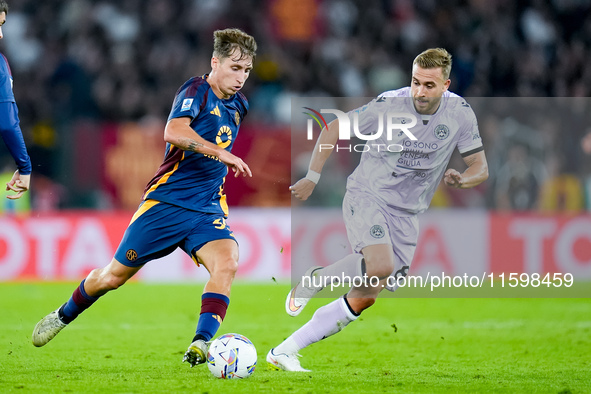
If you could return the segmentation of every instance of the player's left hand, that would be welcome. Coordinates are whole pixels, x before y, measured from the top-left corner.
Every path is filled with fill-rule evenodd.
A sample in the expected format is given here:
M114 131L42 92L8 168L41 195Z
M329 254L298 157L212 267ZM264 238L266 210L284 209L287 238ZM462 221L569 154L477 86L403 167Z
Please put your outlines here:
M241 174L244 176L252 177L252 173L248 165L240 158L236 156L229 152L222 149L218 157L222 162L232 169L235 174L234 176L237 177Z
M18 199L29 189L30 181L30 175L21 175L17 169L11 179L6 185L6 191L12 190L18 194L12 195L7 195L7 199L14 199L12 200Z
M242 162L235 165L231 166L232 171L235 173L234 176L235 178L242 174L243 176L247 176L252 177L252 173L250 169L247 164L240 160Z
M452 187L457 188L461 188L463 184L464 181L462 176L457 170L453 169L448 169L445 174L444 177L444 181L446 185Z

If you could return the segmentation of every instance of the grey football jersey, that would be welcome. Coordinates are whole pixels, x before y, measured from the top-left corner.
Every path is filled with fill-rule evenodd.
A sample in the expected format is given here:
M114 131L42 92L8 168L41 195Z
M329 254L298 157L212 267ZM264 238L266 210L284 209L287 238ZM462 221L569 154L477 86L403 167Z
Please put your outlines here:
M385 92L366 105L348 113L351 124L352 135L355 126L360 134L376 135L381 126L383 131L378 139L366 141L359 164L347 180L347 192L368 194L379 203L397 211L402 216L418 214L427 209L445 171L454 149L458 148L461 155L465 156L482 150L482 142L480 137L476 118L472 109L462 97L448 91L444 93L439 107L435 114L425 117L416 112L411 96L410 86L396 90ZM411 125L414 120L416 124L408 129L417 140L412 140L401 128L392 130L388 139L387 124ZM396 153L397 145L403 146L403 150Z

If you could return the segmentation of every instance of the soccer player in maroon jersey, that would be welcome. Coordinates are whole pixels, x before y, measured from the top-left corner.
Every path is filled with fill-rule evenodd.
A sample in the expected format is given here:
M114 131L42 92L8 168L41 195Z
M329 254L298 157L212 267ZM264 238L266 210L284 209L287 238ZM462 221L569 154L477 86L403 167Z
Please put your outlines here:
M249 76L254 60L257 46L254 38L238 29L226 29L214 32L214 48L210 73L190 79L177 91L164 133L164 138L167 143L164 162L146 188L141 204L132 219L110 264L103 268L93 270L74 292L67 302L39 322L34 330L32 338L34 346L43 346L101 296L121 286L137 272L145 263L168 254L178 247L184 250L198 265L202 264L211 273L202 296L201 312L194 337L183 359L192 366L206 362L208 344L224 319L229 302L230 290L238 265L238 245L226 221L228 210L223 185L229 166L236 175L253 176L245 161L230 153L240 125L248 110L248 102L240 91Z

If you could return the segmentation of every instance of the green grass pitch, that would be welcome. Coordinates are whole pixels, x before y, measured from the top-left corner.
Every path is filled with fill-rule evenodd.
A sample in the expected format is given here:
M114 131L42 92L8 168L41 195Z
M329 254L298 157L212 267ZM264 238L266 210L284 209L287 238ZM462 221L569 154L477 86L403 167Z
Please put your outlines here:
M591 392L591 299L443 299L383 298L341 333L302 350L302 365L314 371L310 373L290 373L268 370L265 360L267 351L308 320L318 306L327 303L329 299L314 299L298 318L285 315L283 303L289 284L266 284L235 283L227 317L218 333L237 332L251 338L258 350L258 365L253 376L245 380L218 380L202 365L192 369L180 362L195 329L202 285L163 285L130 283L104 297L43 348L35 348L31 343L31 332L37 321L67 299L75 287L75 283L0 283L0 393L110 393L266 393L332 393L421 392L580 393Z

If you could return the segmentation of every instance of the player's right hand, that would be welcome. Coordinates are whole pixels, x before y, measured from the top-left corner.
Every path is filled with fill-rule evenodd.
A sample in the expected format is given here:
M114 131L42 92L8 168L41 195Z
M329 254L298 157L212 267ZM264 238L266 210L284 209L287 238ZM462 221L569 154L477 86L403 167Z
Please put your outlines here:
M298 199L303 201L307 200L312 193L316 185L315 183L310 180L306 178L302 178L297 182L293 185L289 187L289 189L294 197L298 198Z
M21 175L17 169L13 175L11 180L6 184L6 191L12 190L18 194L12 195L7 195L7 199L14 199L12 200L18 199L29 189L30 181L30 174L26 175Z

